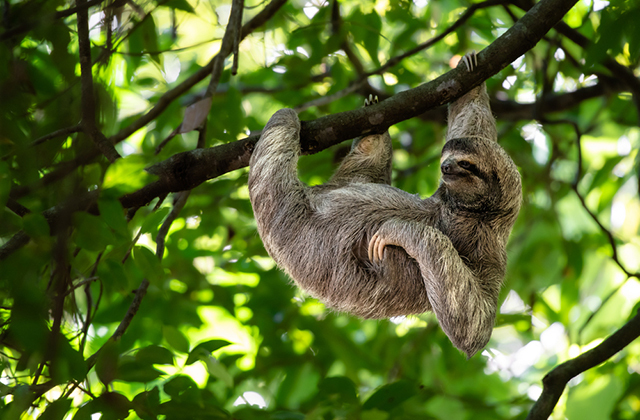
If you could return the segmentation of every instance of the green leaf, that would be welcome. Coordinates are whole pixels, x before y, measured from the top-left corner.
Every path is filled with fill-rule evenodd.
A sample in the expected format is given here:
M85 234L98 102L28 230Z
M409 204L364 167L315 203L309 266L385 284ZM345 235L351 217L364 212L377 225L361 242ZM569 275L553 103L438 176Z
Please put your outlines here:
M172 326L163 326L162 330L164 339L176 350L183 353L188 353L190 348L189 342L183 333L176 328Z
M11 178L8 165L5 161L0 161L0 206L3 207L5 206L8 198L11 186Z
M180 397L185 393L190 390L197 390L198 388L197 384L189 376L183 375L177 375L164 384L163 387L164 392L170 396L174 399L180 400Z
M348 20L350 24L350 29L355 41L362 44L365 48L371 59L376 66L381 66L378 57L380 39L382 26L382 22L379 16L374 9L370 13L364 14L360 9L356 9L351 15Z
M233 377L232 377L223 364L222 364L212 356L202 357L207 367L209 374L221 380L228 388L232 389L234 385Z
M233 344L225 340L211 340L199 344L191 351L185 364L185 365L189 365L199 360L206 360L206 358L210 357L212 352L216 351L220 348Z
M143 361L139 360L134 360L132 361L126 361L119 365L117 379L128 382L141 382L145 383L156 379L164 374L163 372L153 367L153 365L146 360Z
M583 381L570 392L567 399L566 412L567 419L579 419L602 420L610 419L615 405L622 393L623 387L621 380L617 376L607 375L608 376L597 377L592 381Z
M103 418L120 420L128 417L130 409L133 408L131 402L122 394L115 392L106 392L99 397L94 401L100 413L103 413Z
M158 417L158 409L160 404L159 391L157 386L150 391L145 391L136 395L132 401L133 407L137 415L144 420L156 420Z
M97 272L98 276L107 290L114 291L124 294L131 292L131 284L129 280L129 273L125 270L125 266L120 261L116 261L108 257L99 264Z
M28 235L32 237L45 236L50 236L50 229L47 221L42 214L34 213L29 213L23 217L23 228Z
M156 26L152 15L148 15L144 20L141 25L139 29L141 31L143 44L145 49L145 52L152 53L151 56L158 64L162 65L161 55L157 53L159 51L158 40L158 36Z
M85 213L76 213L74 216L76 229L75 240L76 244L80 247L92 251L99 252L104 250L106 246L116 242L114 235L102 218Z
M373 409L377 409L388 412L416 394L417 392L415 385L407 381L399 381L394 383L383 386L371 395L363 405L363 409L368 410Z
M152 364L162 364L171 365L174 363L173 354L171 351L163 347L156 345L150 345L139 350L136 354L136 358L137 360Z
M358 404L359 402L355 385L349 378L340 376L342 377L332 377L323 379L318 386L321 395L327 399L331 396L337 395L340 401L350 404Z
M104 179L103 188L108 189L112 188L117 190L119 195L132 192L141 188L148 183L151 177L144 169L147 164L145 157L140 155L130 155L117 160L107 168Z
M129 233L124 209L118 199L100 198L98 201L98 206L101 217L107 224L110 227L119 234L128 237Z
M134 246L132 255L135 262L147 279L152 283L158 284L164 277L164 272L158 259L149 249L143 246Z
M193 7L189 4L187 0L170 0L164 5L167 7L174 9L182 10L186 12L193 13L195 13Z
M167 214L171 211L169 207L163 207L152 213L145 218L143 223L141 227L141 234L152 232L158 228L162 223Z
M96 373L101 382L106 386L114 380L118 374L119 344L113 341L109 340L103 347L97 357L95 368Z
M67 398L61 398L50 403L42 414L38 418L38 420L62 420L70 409L72 401Z

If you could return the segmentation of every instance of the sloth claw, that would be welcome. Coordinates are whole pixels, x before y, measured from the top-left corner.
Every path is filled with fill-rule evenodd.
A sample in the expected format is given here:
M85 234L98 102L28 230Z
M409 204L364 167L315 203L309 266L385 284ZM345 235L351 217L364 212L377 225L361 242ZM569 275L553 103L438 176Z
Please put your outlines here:
M466 67L469 72L473 71L476 66L477 68L477 56L475 50L473 50L463 56L462 59Z
M371 93L368 98L365 98L364 105L366 107L371 105L376 104L379 102L378 97L376 94L375 98Z
M384 249L387 244L387 242L381 237L379 233L376 233L371 239L369 243L368 252L368 256L370 261L375 263L383 261L384 255Z

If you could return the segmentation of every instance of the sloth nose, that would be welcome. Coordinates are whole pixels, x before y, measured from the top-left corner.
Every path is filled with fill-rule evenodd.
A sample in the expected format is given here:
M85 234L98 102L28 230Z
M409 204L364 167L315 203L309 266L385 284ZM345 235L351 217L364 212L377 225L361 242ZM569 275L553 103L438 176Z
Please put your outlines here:
M442 163L441 168L441 172L444 174L449 174L453 173L453 169L454 170L452 162L448 161L446 161Z

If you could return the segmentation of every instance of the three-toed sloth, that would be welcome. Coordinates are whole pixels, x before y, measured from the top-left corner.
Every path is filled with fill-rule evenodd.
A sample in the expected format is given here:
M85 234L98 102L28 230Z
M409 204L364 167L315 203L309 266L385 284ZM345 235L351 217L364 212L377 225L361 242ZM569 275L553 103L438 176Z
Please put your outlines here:
M351 150L330 180L323 185L308 187L299 180L297 174L300 122L293 109L281 109L272 116L256 146L250 161L249 192L260 235L267 251L300 288L336 311L347 312L363 318L384 318L433 311L444 331L455 346L470 357L484 347L490 338L495 319L498 297L506 269L506 244L521 205L521 179L513 161L497 143L497 132L489 104L489 98L483 83L449 105L447 138L441 156L442 179L436 192L425 200L390 185L392 150L389 133L371 135L356 139ZM472 71L476 58L474 53L462 58L468 70Z

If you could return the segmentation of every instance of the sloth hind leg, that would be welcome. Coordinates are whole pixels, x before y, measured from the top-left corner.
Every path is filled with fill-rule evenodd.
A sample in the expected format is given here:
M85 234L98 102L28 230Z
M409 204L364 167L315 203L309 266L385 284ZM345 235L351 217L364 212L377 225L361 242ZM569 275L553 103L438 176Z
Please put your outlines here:
M417 222L394 219L385 222L370 240L368 254L372 264L386 264L386 246L398 246L403 248L411 258L415 259L419 266L423 282L431 306L442 328L455 346L470 357L485 346L490 338L495 318L497 300L484 293L480 286L481 282L464 263L448 237L433 227Z

